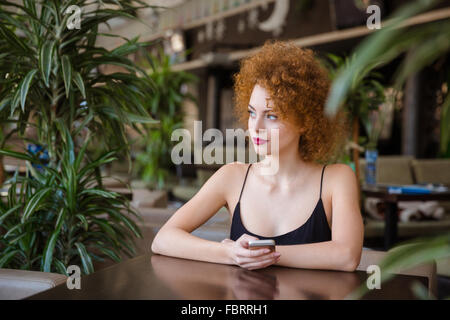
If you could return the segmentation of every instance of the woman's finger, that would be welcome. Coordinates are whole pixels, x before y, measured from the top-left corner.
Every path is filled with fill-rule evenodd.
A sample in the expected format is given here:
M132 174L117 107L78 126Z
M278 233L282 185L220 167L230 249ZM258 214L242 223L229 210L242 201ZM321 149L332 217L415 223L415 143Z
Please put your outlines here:
M244 264L240 266L249 270L252 270L266 267L274 263L279 259L277 258L272 257L272 258L264 260L257 262L245 264Z
M240 265L244 264L255 263L271 259L277 258L279 255L280 254L276 253L269 252L269 253L254 257L242 256L238 256L239 262Z
M267 254L271 252L270 249L264 248L255 250L251 250L243 248L238 248L237 252L236 253L237 256L247 258L258 257Z

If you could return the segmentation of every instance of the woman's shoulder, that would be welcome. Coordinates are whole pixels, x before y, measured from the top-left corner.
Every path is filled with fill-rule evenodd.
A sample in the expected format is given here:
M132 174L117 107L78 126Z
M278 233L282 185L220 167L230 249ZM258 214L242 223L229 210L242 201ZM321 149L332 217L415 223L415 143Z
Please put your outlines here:
M225 186L229 186L235 181L240 181L241 177L246 174L245 173L249 165L249 164L236 161L234 162L227 163L223 165L216 171L214 175L218 177L220 177L221 183Z
M334 186L339 188L347 184L352 184L356 182L356 175L353 169L349 165L341 163L336 163L332 164L328 164L325 169L323 178L325 184L325 178L328 185Z
M334 163L330 164L327 164L325 170L332 171L334 172L332 173L343 174L348 174L354 172L351 166L348 165L343 163Z
M224 175L228 178L232 179L239 178L243 173L244 175L247 170L250 164L237 161L235 161L223 165L219 170L222 170Z
M221 166L208 180L204 185L209 191L210 187L215 193L221 193L225 199L228 199L236 194L236 190L240 188L246 171L249 165L244 163L238 162L231 162Z

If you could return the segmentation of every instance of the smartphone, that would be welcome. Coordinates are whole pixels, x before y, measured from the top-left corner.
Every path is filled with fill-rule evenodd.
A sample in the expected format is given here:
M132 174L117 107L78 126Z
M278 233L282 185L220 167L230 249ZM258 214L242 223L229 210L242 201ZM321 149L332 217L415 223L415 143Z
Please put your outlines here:
M264 248L269 248L272 252L275 251L275 241L270 239L268 240L255 240L249 241L249 249L252 250Z

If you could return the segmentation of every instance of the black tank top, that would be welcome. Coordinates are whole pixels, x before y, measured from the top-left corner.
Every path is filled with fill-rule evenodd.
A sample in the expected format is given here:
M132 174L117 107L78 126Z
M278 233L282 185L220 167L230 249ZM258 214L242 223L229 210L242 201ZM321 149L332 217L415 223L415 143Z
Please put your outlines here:
M230 235L230 239L235 241L243 234L248 234L262 240L267 239L271 239L275 240L276 245L291 245L311 243L327 241L331 241L331 231L329 226L327 220L321 196L323 175L326 164L322 170L319 199L312 214L304 224L296 229L287 233L281 235L270 237L259 236L247 230L243 225L240 212L240 201L247 177L251 164L249 164L241 191L238 202L235 208L232 220Z

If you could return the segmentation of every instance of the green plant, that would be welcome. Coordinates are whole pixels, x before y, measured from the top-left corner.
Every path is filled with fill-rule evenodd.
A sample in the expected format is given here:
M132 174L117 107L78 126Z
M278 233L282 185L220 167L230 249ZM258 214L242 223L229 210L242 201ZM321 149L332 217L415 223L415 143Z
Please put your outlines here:
M373 130L371 126L371 119L373 112L378 112L380 106L385 100L384 88L381 82L383 78L381 74L368 68L361 68L356 71L343 105L349 116L352 124L352 130L353 160L355 167L355 172L359 180L359 150L358 146L360 141L359 132L360 122L364 123L368 137L368 142L367 147L374 148L378 139L377 130ZM354 54L349 57L342 57L334 54L328 53L325 59L321 60L322 64L326 67L332 80L335 80L342 68L348 67L356 58Z
M171 140L172 132L177 129L182 128L184 115L182 104L186 99L196 101L195 97L188 92L184 92L183 87L192 82L197 80L197 77L187 72L172 70L169 56L165 54L160 49L158 57L152 57L145 53L145 59L142 63L142 65L149 68L149 76L155 84L157 89L157 93L151 97L149 103L152 116L160 121L160 125L156 127L150 127L143 125L146 129L146 133L141 142L145 151L137 154L136 158L137 162L135 169L141 176L143 180L149 183L151 187L158 188L164 188L170 173L170 169L174 166L171 160L171 152L172 148L177 142Z
M132 217L139 218L136 212L131 209L126 198L115 192L108 191L103 188L98 170L99 166L115 161L117 150L110 151L91 161L83 161L86 148L90 140L90 136L76 154L71 136L66 130L64 147L61 152L61 159L57 165L48 167L44 166L41 172L32 167L31 163L40 163L37 159L28 154L0 150L0 154L27 160L27 165L32 176L21 177L16 174L10 181L11 185L5 202L0 201L0 227L4 233L0 240L0 268L10 268L65 273L68 266L74 264L82 266L83 273L88 274L94 271L93 261L102 261L107 258L120 262L121 251L131 257L135 254L133 237L142 237L141 233Z
M450 258L450 233L445 234L433 237L425 237L406 241L391 249L385 259L378 265L381 271L381 283L385 282L393 278L398 271L412 268L425 263L433 262L437 259L441 259ZM365 282L350 294L348 298L357 299L362 297L369 290ZM425 299L428 299L428 288L424 288L420 283L415 283L412 288L418 297Z
M356 78L358 70L366 69L370 70L391 61L402 54L407 53L400 66L395 72L394 89L400 89L409 75L419 71L437 59L447 54L450 48L450 23L448 19L431 23L406 28L401 25L408 19L431 8L441 1L435 0L417 0L406 5L393 15L389 22L385 23L382 29L375 32L364 40L356 50L356 59L340 71L333 83L326 106L326 112L332 114L339 108L343 106L350 89ZM450 233L429 238L417 240L417 245L409 246L396 252L391 252L382 263L382 279L387 279L390 265L400 265L404 267L411 267L420 263L432 262L436 259L450 256ZM441 128L445 127L447 130L441 131L441 149L448 148L444 141L448 141L450 119L449 121L450 94L448 92L443 104L443 110L441 120Z
M155 91L152 79L128 57L147 44L138 42L137 38L125 40L125 44L113 49L96 46L98 36L113 36L99 31L109 20L121 17L135 19L137 9L148 7L143 1L129 0L106 0L93 3L86 0L34 0L14 1L0 0L0 122L14 123L14 128L4 137L0 149L0 155L20 158L29 161L28 178L14 177L7 202L1 204L0 249L0 265L8 267L63 272L66 264L82 262L84 273L92 272L92 259L105 257L118 261L120 251L131 256L134 251L129 232L140 235L139 229L123 212L133 214L127 201L115 193L103 189L100 167L115 160L120 153L129 156L129 144L125 132L127 125L139 130L138 123L153 124L159 122L149 117L147 102ZM31 126L37 128L37 141L25 140L40 145L49 151L50 161L42 173L33 169L38 160L24 153L5 150L5 142L12 131L24 138L25 130ZM80 29L69 29L68 24L72 14L65 12L72 4L82 9ZM104 144L107 152L95 158L87 151ZM101 71L106 64L121 67L123 71L106 74ZM21 190L16 199L16 186Z
M146 44L138 42L135 38L112 50L96 46L97 36L112 36L99 32L99 28L110 20L118 17L134 19L133 13L139 8L133 2L143 3L139 1L100 1L95 6L86 0L42 1L26 0L22 2L0 0L0 7L0 83L0 113L6 114L8 119L16 119L18 132L23 136L32 110L35 114L36 124L38 128L38 140L48 148L52 161L56 161L57 148L62 138L54 125L60 120L72 132L76 133L86 127L91 131L104 139L108 147L128 144L125 133L125 126L130 125L140 130L134 125L139 122L156 123L148 115L146 103L154 91L153 83L144 71L127 57ZM69 29L67 25L72 14L66 14L67 7L75 5L82 9L80 29ZM106 65L120 66L126 71L106 74L99 71Z
M333 83L326 106L326 112L332 114L345 103L346 97L351 91L352 85L357 81L359 69L369 72L379 66L384 65L403 54L406 54L401 64L394 74L394 90L399 91L409 76L419 71L439 58L445 56L450 49L450 22L446 20L406 28L401 25L408 19L437 5L441 0L417 0L401 8L384 24L382 28L363 40L354 53L356 58L344 68L340 69ZM448 114L450 95L447 94L443 107L441 126L446 128L450 122ZM450 130L441 130L441 151L446 151L445 141L449 141Z

